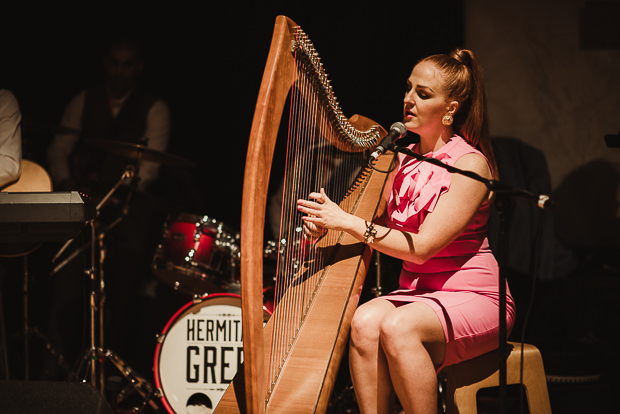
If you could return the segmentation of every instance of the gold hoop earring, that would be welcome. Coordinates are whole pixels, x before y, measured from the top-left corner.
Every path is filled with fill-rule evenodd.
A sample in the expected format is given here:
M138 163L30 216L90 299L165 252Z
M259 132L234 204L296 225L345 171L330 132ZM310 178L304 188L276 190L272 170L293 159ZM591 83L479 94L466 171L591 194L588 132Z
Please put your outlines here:
M442 118L442 123L444 126L448 126L452 124L453 122L453 118L450 113L446 113Z

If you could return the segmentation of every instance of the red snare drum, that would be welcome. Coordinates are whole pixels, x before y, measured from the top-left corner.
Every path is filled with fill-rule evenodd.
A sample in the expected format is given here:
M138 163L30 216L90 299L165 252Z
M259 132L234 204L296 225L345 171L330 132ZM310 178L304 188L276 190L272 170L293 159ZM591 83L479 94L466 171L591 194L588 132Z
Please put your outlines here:
M191 294L200 294L218 292L223 291L222 286L235 278L236 265L239 260L239 233L233 231L221 222L213 218L186 213L182 213L176 216L168 218L163 228L162 242L157 246L152 264L155 275L162 280L175 288Z
M205 296L187 304L177 312L167 324L159 337L155 352L154 371L156 388L161 392L162 403L169 413L188 413L188 406L201 406L207 413L217 405L235 374L243 359L242 327L241 316L241 296L223 293ZM268 320L271 312L264 307L264 321Z

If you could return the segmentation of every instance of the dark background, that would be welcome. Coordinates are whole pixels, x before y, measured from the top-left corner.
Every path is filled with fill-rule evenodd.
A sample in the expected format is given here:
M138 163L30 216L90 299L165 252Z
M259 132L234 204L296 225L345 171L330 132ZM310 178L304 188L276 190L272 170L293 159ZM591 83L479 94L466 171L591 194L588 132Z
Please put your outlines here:
M172 195L194 213L210 215L238 227L245 153L254 108L276 16L282 13L297 22L309 35L321 57L345 115L363 114L387 127L400 119L405 83L413 64L426 54L445 52L456 46L462 46L463 30L463 14L460 0L434 5L411 2L353 3L313 2L311 6L300 6L287 2L252 2L251 6L237 2L211 3L203 10L167 5L163 7L142 7L127 5L114 8L40 9L22 10L2 28L0 83L15 93L21 105L24 119L25 156L44 162L44 150L68 100L81 89L102 81L102 50L108 38L124 32L137 36L145 46L147 62L142 78L169 103L172 116L172 130L169 151L197 164L182 180L166 168L161 179L194 185L199 197L187 201L183 195Z

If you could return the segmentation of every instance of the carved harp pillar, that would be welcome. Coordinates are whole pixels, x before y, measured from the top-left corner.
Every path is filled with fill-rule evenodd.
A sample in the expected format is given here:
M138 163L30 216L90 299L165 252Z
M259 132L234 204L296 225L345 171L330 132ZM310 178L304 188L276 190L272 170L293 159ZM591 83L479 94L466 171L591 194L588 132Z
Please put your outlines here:
M216 408L216 413L296 413L325 411L348 337L351 317L358 303L371 252L367 246L345 233L329 231L316 242L308 243L301 232L302 219L296 208L297 199L325 187L328 196L346 210L370 221L379 214L381 196L389 167L393 157L383 154L371 169L367 162L370 152L387 132L373 121L356 115L348 119L342 114L314 47L302 30L290 19L280 15L276 21L272 42L254 115L245 168L241 228L241 287L244 347L244 365ZM267 324L263 328L263 285L264 229L271 165L284 107L289 107L287 156L282 205L275 294L275 309Z

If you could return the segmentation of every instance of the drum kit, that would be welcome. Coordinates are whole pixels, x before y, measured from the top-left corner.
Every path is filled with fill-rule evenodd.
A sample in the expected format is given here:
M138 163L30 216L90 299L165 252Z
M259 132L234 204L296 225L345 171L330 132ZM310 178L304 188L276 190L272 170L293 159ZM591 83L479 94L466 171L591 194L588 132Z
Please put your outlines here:
M151 266L153 274L170 288L193 296L192 300L174 314L157 337L153 368L155 387L139 375L114 352L104 346L103 333L104 282L102 269L105 258L104 235L115 225L122 221L123 215L103 230L91 222L90 244L79 247L52 271L56 272L80 252L90 248L92 267L88 273L93 281L90 304L90 347L72 374L75 379L86 382L90 376L90 382L104 394L103 361L111 362L125 377L142 398L140 412L148 405L157 409L157 399L169 413L186 413L189 406L196 405L208 410L216 406L242 361L241 305L239 271L240 255L240 233L213 217L187 213L169 215L163 226L160 243L156 247ZM177 167L191 167L191 163L183 158L136 144L107 140L86 140L89 144L113 154L134 160L110 191L101 200L95 209L99 212L121 185L135 178L140 161L150 161ZM265 249L265 257L274 257L276 246L271 241ZM55 256L54 263L69 247L75 239L68 241ZM266 304L264 311L265 323L273 310ZM123 398L124 390L116 398L117 403Z
M203 216L187 213L181 213L168 218L163 229L163 239L156 249L153 261L153 269L156 276L163 281L172 285L173 289L192 294L198 292L214 292L235 290L235 285L239 282L236 277L240 256L239 241L240 235L222 222L208 216Z

